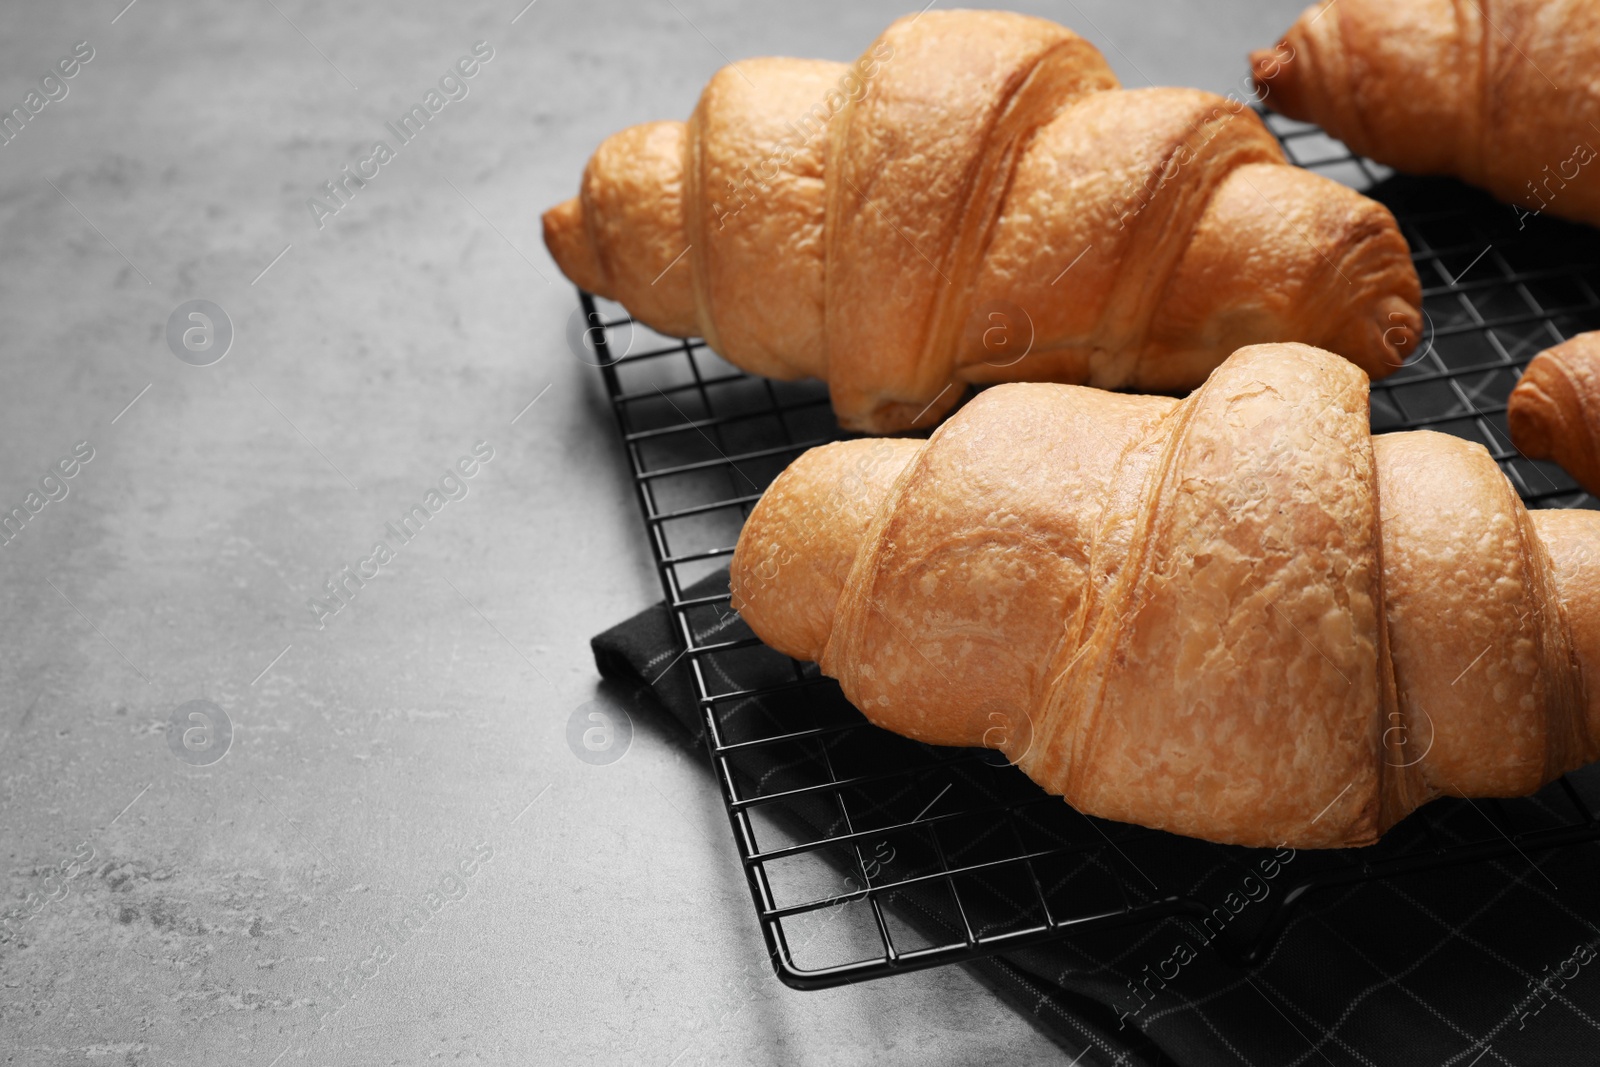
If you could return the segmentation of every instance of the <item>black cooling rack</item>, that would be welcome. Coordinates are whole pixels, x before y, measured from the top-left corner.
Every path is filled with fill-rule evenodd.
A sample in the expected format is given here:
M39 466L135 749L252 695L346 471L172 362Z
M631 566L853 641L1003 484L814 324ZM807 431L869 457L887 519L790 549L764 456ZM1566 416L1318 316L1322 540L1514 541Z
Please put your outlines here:
M781 980L796 988L820 988L1012 950L1105 927L1185 915L1225 957L1242 964L1260 956L1304 896L1324 888L1502 857L1530 864L1540 853L1600 838L1600 767L1569 775L1533 797L1510 801L1436 800L1368 849L1302 853L1274 867L1274 853L1211 844L1091 818L1045 794L993 752L925 746L872 727L815 668L769 651L729 612L725 569L743 521L767 484L801 451L840 437L823 384L774 382L744 374L696 341L661 338L582 292L585 350L602 368L661 579L704 721L705 738L770 955ZM1533 354L1578 332L1600 327L1600 233L1515 211L1453 181L1408 179L1355 156L1317 128L1264 115L1293 162L1349 184L1388 204L1400 221L1423 281L1427 336L1404 367L1371 390L1373 431L1432 427L1488 447L1530 506L1597 507L1558 467L1522 457L1510 442L1504 414L1508 393ZM1251 875L1272 870L1268 896L1234 918L1225 901Z

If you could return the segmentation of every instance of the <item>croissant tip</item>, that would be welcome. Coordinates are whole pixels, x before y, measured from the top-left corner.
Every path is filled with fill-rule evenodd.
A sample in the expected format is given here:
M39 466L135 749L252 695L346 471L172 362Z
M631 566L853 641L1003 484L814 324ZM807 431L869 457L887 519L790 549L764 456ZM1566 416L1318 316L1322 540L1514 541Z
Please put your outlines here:
M1554 435L1563 422L1560 406L1553 394L1560 390L1548 388L1553 384L1549 379L1560 375L1560 368L1548 350L1535 356L1508 397L1506 414L1507 426L1514 446L1526 457L1532 459L1553 459L1555 448Z
M1261 102L1273 110L1291 117L1302 117L1296 90L1302 80L1301 67L1296 63L1297 51L1289 39L1285 38L1272 47L1255 50L1249 54L1251 77Z
M1424 319L1421 309L1413 302L1401 296L1391 295L1378 302L1373 319L1373 328L1378 334L1378 346L1382 353L1382 363L1377 373L1370 375L1377 379L1402 368L1424 338Z
M585 227L582 203L577 196L549 208L541 217L543 237L548 251L564 275L580 288L597 295L607 295L599 261L589 240Z

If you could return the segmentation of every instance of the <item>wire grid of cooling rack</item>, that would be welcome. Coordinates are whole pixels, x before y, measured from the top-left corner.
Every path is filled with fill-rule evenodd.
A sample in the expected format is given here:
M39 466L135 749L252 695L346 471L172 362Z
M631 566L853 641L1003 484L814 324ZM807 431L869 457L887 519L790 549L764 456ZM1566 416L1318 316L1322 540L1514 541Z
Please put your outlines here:
M1533 863L1539 854L1600 838L1600 767L1565 777L1534 797L1511 801L1437 800L1368 849L1300 854L1266 902L1223 930L1222 900L1244 875L1266 869L1272 853L1214 845L1091 818L1045 794L993 752L929 747L872 727L815 668L766 649L728 609L725 568L743 521L767 484L804 449L842 437L821 382L775 382L741 373L698 342L660 337L581 292L585 349L602 368L666 598L704 721L705 738L770 956L781 980L797 988L820 988L1017 949L1091 930L1176 916L1216 925L1214 947L1239 964L1261 955L1308 892L1503 856ZM1292 161L1363 190L1388 204L1400 221L1423 281L1427 336L1402 369L1372 388L1373 431L1431 427L1487 446L1531 506L1598 506L1556 467L1523 458L1511 444L1504 416L1507 395L1529 359L1541 349L1600 323L1600 232L1520 214L1452 181L1408 179L1357 157L1316 128L1265 114Z

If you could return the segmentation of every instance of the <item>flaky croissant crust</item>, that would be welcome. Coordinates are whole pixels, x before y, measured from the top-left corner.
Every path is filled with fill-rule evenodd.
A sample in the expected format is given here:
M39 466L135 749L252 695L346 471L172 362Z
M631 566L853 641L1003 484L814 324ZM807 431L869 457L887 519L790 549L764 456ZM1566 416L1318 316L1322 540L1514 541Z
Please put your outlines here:
M1040 785L1088 813L1218 841L1257 846L1338 847L1365 844L1432 796L1519 796L1600 755L1600 694L1584 680L1600 667L1600 514L1527 511L1485 448L1431 431L1369 436L1366 377L1348 362L1306 345L1276 344L1241 349L1183 402L1055 385L1002 385L980 394L925 442L856 440L808 451L771 485L746 523L731 566L733 604L761 639L793 657L816 661L874 723L926 742L998 748Z
M1408 173L1456 176L1524 209L1520 216L1544 213L1600 225L1600 7L1591 0L1320 0L1301 15L1276 48L1251 54L1255 76L1273 108L1290 117L1316 123L1357 152Z
M1187 89L1122 90L1100 53L1074 33L1046 20L1000 12L930 11L896 21L853 65L790 59L744 60L713 77L688 123L656 122L622 131L603 142L585 170L580 194L544 215L545 241L561 269L582 288L618 300L647 325L676 336L703 335L711 347L746 370L776 378L826 378L842 425L877 432L934 424L974 381L1045 380L1168 391L1191 389L1236 346L1267 340L1304 340L1339 351L1375 377L1397 367L1420 335L1420 287L1404 241L1387 209L1349 189L1286 163L1274 137L1242 102Z
M1600 494L1600 331L1581 334L1536 355L1509 396L1507 412L1508 427L1515 447L1528 458L1554 460L1591 494Z

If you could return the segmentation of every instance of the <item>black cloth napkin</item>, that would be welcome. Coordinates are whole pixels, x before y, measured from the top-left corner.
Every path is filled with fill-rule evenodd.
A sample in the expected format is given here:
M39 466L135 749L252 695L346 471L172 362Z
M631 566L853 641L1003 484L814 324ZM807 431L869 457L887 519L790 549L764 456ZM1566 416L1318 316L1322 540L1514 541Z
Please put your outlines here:
M1077 1063L1137 1065L1455 1065L1463 1067L1600 1064L1600 845L1592 843L1321 890L1297 903L1277 940L1249 968L1232 965L1218 947L1272 910L1264 903L1329 854L1226 848L1164 834L1148 834L1119 846L1119 856L1052 871L1035 870L1047 893L1086 894L1097 879L1135 903L1188 892L1228 909L1212 924L1181 917L1078 935L964 964L993 990L1051 1034ZM592 639L600 674L637 686L635 712L671 716L698 740L704 732L693 680L669 609L659 603ZM1493 836L1501 810L1486 802L1441 801L1398 827L1376 848L1391 849L1411 835L1441 845ZM1038 921L1034 891L997 876L967 879L958 889L967 920L982 932ZM960 939L961 919L944 884L931 882L888 893L888 909L937 944ZM977 807L1033 788L1015 768L969 759L947 770L957 801ZM758 725L797 721L795 700L833 702L833 713L859 717L832 685L751 696L732 712ZM713 665L728 690L770 686L774 660L792 671L791 662L762 647ZM748 780L804 785L807 767L757 745L740 772ZM839 815L825 803L796 800L785 812L812 840L838 831ZM721 606L690 619L697 645L750 633ZM1512 805L1518 818L1558 817L1556 785L1538 797ZM868 727L838 741L859 748L912 744ZM727 592L725 571L686 589L686 599ZM1592 767L1572 778L1592 811L1600 788ZM955 825L981 846L985 828ZM916 863L907 846L901 861Z

